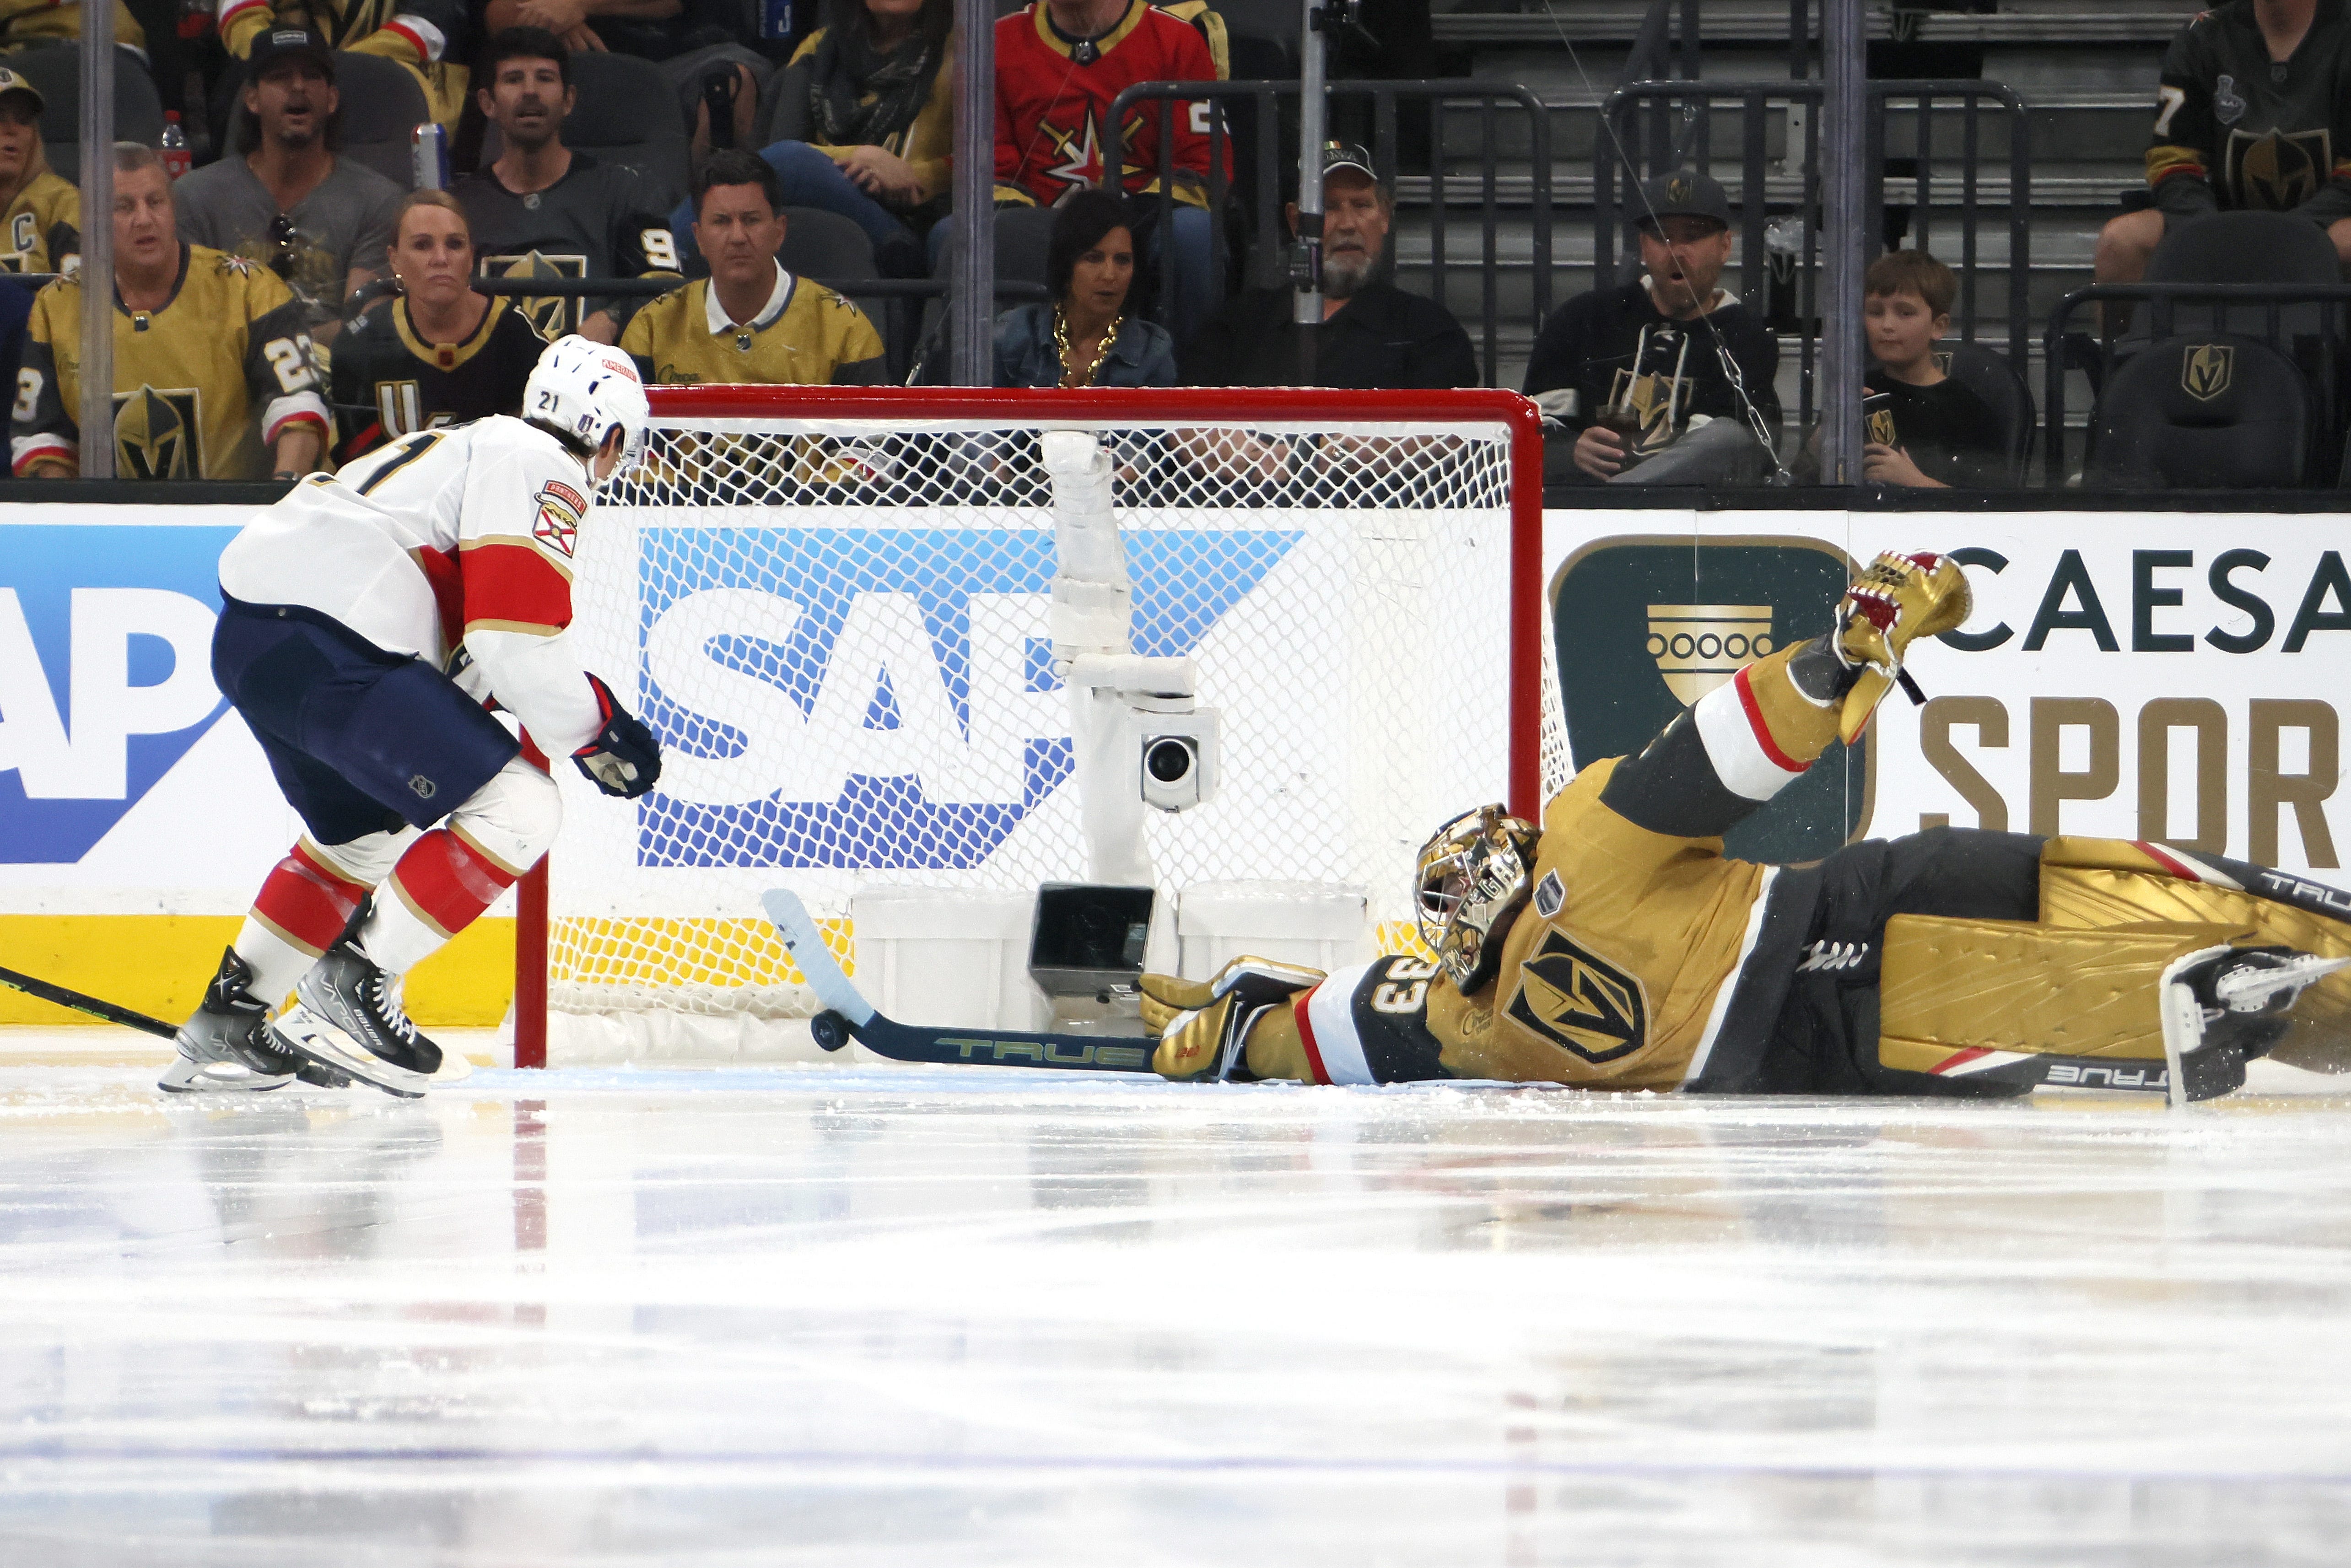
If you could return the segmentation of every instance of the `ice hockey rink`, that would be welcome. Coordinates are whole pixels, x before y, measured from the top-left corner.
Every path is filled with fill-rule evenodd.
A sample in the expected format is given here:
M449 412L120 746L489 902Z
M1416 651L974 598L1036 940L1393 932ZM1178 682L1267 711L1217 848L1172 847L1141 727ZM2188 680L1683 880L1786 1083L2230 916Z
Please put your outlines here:
M2334 1082L2262 1063L2244 1094L2173 1113L2155 1099L2053 1092L2021 1104L1681 1100L1528 1089L1211 1087L1008 1069L813 1066L713 1071L485 1070L423 1102L302 1090L227 1103L159 1095L147 1041L97 1029L0 1034L0 1559L11 1563L1643 1564L2339 1564L2351 1546L2351 1096Z

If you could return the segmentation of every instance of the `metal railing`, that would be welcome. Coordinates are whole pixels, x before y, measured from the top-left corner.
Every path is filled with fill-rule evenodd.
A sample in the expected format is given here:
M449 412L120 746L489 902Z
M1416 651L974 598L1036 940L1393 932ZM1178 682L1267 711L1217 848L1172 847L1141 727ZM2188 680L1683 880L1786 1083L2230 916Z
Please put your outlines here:
M1500 332L1499 225L1501 183L1497 140L1497 110L1513 106L1525 112L1528 126L1532 235L1531 279L1534 322L1549 314L1552 290L1552 181L1550 114L1537 95L1522 85L1464 79L1336 83L1327 89L1332 99L1370 99L1373 118L1374 170L1393 191L1397 160L1398 100L1430 101L1429 295L1442 304L1447 298L1448 188L1444 109L1474 106L1479 111L1479 172L1476 199L1480 232L1480 363L1484 384L1495 384ZM1209 206L1212 298L1227 294L1227 207L1231 185L1224 172L1232 138L1225 105L1239 99L1254 104L1252 269L1259 287L1287 281L1280 261L1288 236L1280 213L1295 170L1282 168L1281 107L1300 94L1297 81L1156 81L1132 85L1114 99L1105 129L1104 184L1116 183L1124 165L1124 127L1131 113L1147 105L1156 117L1161 234L1166 234L1174 204L1174 122L1178 103L1209 103ZM1172 311L1176 294L1173 267L1161 267L1159 308L1163 322ZM1391 229L1387 264L1393 270L1395 234Z
M2052 312L2043 338L2043 442L2044 483L2053 488L2065 485L2065 373L2073 367L2066 350L2070 319L2084 306L2104 301L2123 301L2147 307L2149 343L2174 336L2178 304L2184 301L2219 306L2217 324L2196 324L2188 330L2223 334L2241 333L2228 322L2231 306L2258 309L2263 324L2261 338L2295 362L2312 395L2314 437L2310 456L2322 462L2342 432L2338 403L2342 344L2351 322L2351 284L2143 282L2086 286L2065 294ZM2314 330L2288 329L2283 312L2292 306L2317 306L2319 309ZM2293 340L2309 340L2316 346L2316 363L2304 365L2293 353ZM2107 369L2118 361L2112 333L2100 339L2100 357ZM2088 459L2088 431L2085 432L2083 458Z
M1780 286L1792 288L1801 328L1801 417L1808 423L1813 414L1819 259L1820 117L1825 89L1818 80L1720 84L1664 81L1629 84L1604 103L1593 163L1595 283L1606 287L1619 271L1617 243L1627 207L1619 195L1619 173L1633 181L1683 166L1713 174L1717 107L1735 109L1739 170L1735 211L1740 234L1740 293L1750 302L1760 301L1772 260L1768 236L1774 214L1799 218L1801 235ZM1874 245L1882 230L1887 187L1905 178L1885 173L1890 153L1913 163L1909 180L1917 244L1925 249L1935 230L1934 204L1953 188L1937 149L1936 120L1953 112L1959 117L1956 180L1959 246L1952 264L1961 287L1956 322L1961 340L1976 340L1980 313L1976 273L1983 216L1983 104L1995 104L2008 125L2008 352L2021 371L2030 345L2030 128L2023 101L2010 89L1987 80L1871 80L1865 164L1872 172L1862 243ZM1908 147L1889 146L1888 121L1899 106L1910 106ZM1773 157L1774 117L1780 119L1778 156Z

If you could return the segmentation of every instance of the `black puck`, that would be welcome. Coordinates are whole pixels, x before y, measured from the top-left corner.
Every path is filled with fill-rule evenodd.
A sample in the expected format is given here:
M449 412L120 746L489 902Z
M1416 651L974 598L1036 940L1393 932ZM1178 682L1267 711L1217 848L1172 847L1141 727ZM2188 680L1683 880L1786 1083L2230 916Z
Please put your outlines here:
M839 1051L848 1044L851 1037L848 1022L841 1013L831 1009L818 1014L810 1022L811 1035L820 1048L828 1052Z

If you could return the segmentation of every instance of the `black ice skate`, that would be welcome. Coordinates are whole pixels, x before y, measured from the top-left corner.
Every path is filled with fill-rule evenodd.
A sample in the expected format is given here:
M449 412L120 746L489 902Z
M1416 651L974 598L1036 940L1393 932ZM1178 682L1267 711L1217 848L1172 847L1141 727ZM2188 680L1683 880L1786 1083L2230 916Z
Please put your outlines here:
M251 995L252 970L230 947L205 992L201 1007L176 1033L177 1056L159 1081L159 1087L168 1092L258 1092L279 1088L292 1080L301 1062L276 1049L268 1030L266 1005Z
M2325 958L2281 946L2210 948L2173 962L2163 977L2163 1024L2173 1103L2199 1102L2233 1092L2244 1083L2247 1062L2268 1052L2286 1033L2294 1003L2306 986L2351 964L2351 958Z
M390 979L347 936L323 955L296 987L297 1004L271 1025L280 1045L308 1061L401 1097L422 1097L440 1064L442 1053L435 1044L421 1034L390 991Z

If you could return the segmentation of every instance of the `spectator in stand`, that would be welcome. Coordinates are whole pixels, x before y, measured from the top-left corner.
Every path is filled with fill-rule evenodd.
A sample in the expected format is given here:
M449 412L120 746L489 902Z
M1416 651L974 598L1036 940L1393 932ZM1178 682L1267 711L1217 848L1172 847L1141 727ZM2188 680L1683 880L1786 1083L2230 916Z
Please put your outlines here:
M1381 274L1394 208L1393 195L1374 176L1367 152L1336 142L1326 148L1324 168L1323 325L1313 334L1311 376L1306 371L1308 343L1292 319L1294 292L1286 287L1249 291L1225 306L1186 347L1182 360L1184 382L1194 385L1314 385L1341 388L1445 388L1478 384L1478 366L1467 334L1442 304L1399 289ZM1298 209L1293 202L1286 211L1294 232Z
M884 351L877 331L852 302L813 280L792 276L776 258L787 231L774 171L760 158L740 151L713 152L695 180L695 236L711 275L659 298L637 313L620 340L648 383L876 384L884 380Z
M2168 226L2220 210L2255 209L2295 214L2325 229L2339 256L2351 263L2351 13L2337 0L2234 0L2193 16L2173 38L2161 67L2156 119L2145 165L2154 204L2111 218L2099 234L2093 278L2101 283L2138 281Z
M136 143L117 143L113 209L115 465L118 476L153 479L247 479L298 476L316 467L329 423L299 308L283 281L246 258L178 240L170 181L155 151ZM52 281L36 298L18 392L18 407L31 412L15 423L14 468L19 476L71 477L79 472L78 385L81 279Z
M1531 353L1523 391L1575 436L1569 464L1547 465L1546 482L1707 483L1758 478L1767 461L1725 362L1734 366L1754 413L1775 432L1782 415L1773 385L1779 354L1775 339L1732 293L1717 286L1734 246L1728 195L1714 180L1685 170L1654 177L1641 186L1636 230L1646 274L1635 283L1588 292L1565 302L1541 329Z
M1902 487L1995 487L2005 482L2005 437L1995 412L1937 363L1934 344L1948 334L1959 282L1949 267L1925 252L1907 248L1882 256L1869 267L1865 278L1866 334L1873 360L1865 380L1865 476L1871 482Z
M719 0L488 0L482 15L488 31L530 26L552 32L576 53L617 52L660 63L662 73L678 94L685 124L693 137L695 161L714 147L744 147L754 131L761 88L773 68L738 37L742 9ZM714 141L708 115L714 84L724 118L717 129L724 140Z
M6 228L0 239L0 272L37 275L62 270L78 256L79 191L48 168L40 130L43 96L25 78L0 68L0 222Z
M58 0L0 0L0 53L78 40L80 36L81 5ZM122 0L115 0L113 26L116 44L144 51L146 41L144 31Z
M996 32L996 198L998 204L1054 206L1079 189L1113 185L1132 197L1159 192L1158 117L1139 115L1123 150L1123 167L1106 179L1101 128L1118 92L1138 83L1159 80L1216 80L1216 62L1200 31L1142 0L1033 0L1025 9L998 20ZM1158 203L1138 203L1133 212L1143 255L1176 267L1176 330L1183 337L1207 313L1210 229L1207 210L1210 169L1205 109L1175 112L1173 235L1157 235ZM947 232L943 225L932 235L935 253Z
M235 126L235 152L182 177L173 193L182 240L242 256L277 271L301 303L313 337L329 341L339 329L343 300L375 275L390 239L402 192L383 174L335 154L340 111L332 54L317 35L288 27L265 34L254 46Z
M502 135L501 155L482 172L456 183L453 191L465 210L484 273L589 277L678 274L680 259L643 175L626 165L606 163L562 146L560 126L576 103L568 47L552 33L536 27L511 27L493 36L477 77L479 107ZM575 330L600 342L616 342L631 301L573 297L528 300L534 326L549 340Z
M218 36L232 62L249 62L265 36L282 30L278 16L282 8L288 26L307 28L319 34L329 49L384 57L404 67L417 78L434 121L452 126L464 109L466 72L460 64L471 41L467 27L468 0L306 0L299 5L277 6L273 0L221 0L217 22Z
M1130 214L1123 201L1109 192L1095 190L1076 193L1057 212L1048 256L1048 283L1053 301L1020 305L998 316L994 340L996 386L1012 388L1173 386L1177 382L1173 341L1165 329L1126 309L1138 273Z
M473 289L474 249L463 209L447 192L428 189L410 194L399 207L386 259L400 291L349 322L332 354L331 399L340 437L335 458L344 463L384 442L416 431L498 414L520 415L524 386L546 345L512 301Z
M759 153L776 172L786 206L811 206L850 217L872 239L878 268L884 277L919 277L925 268L921 238L945 212L952 132L950 114L954 54L953 0L828 0L826 24L799 45L778 82L778 140ZM692 205L682 202L670 217L682 253L691 254Z

